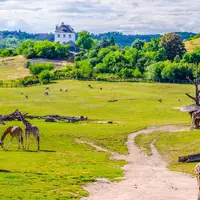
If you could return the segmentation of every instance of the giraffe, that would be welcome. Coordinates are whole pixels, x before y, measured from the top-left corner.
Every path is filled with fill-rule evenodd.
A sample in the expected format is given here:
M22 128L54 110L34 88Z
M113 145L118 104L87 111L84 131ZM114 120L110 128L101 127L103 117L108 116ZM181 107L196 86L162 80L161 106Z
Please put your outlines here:
M198 190L199 188L198 199L196 200L200 200L200 163L196 165L195 168L195 174L197 178Z
M22 145L22 149L24 149L23 142L23 132L21 128L17 126L11 126L7 128L4 132L1 138L0 144L2 147L3 149L4 147L4 140L6 136L10 133L11 137L10 141L6 149L5 148L6 152L9 148L11 144L14 137L16 137L16 138L18 141L18 147L17 152L20 148L20 141Z
M29 142L30 134L32 133L34 136L37 143L37 149L39 152L40 148L40 143L39 130L37 126L33 125L29 122L26 120L25 119L23 115L17 110L11 115L13 115L20 118L23 123L25 127L25 131L26 143L25 148L28 149L29 149L29 144L30 146Z

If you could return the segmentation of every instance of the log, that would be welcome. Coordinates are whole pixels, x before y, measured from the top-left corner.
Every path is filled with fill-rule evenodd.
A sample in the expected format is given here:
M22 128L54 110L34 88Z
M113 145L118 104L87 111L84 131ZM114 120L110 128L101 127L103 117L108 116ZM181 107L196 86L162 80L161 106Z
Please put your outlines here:
M180 156L178 159L178 161L182 163L195 162L199 162L200 160L200 154L199 153L197 154L193 154L185 156Z
M24 118L30 119L34 119L45 120L47 122L52 122L61 121L69 123L74 123L76 122L88 120L88 117L82 116L65 116L53 115L37 116L33 115L35 116L24 114ZM22 120L18 117L10 115L0 115L0 119L3 121L10 121L19 120L19 121Z

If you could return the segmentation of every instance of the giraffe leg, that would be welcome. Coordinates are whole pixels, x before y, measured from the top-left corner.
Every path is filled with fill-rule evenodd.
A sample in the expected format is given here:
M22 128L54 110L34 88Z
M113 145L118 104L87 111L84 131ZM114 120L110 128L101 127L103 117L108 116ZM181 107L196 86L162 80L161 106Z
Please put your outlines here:
M40 141L39 134L34 134L35 140L36 140L37 148L38 152L40 150L40 146L39 145Z
M27 134L27 148L29 151L30 141L30 134Z
M22 135L20 139L21 140L22 150L24 150L23 137Z
M18 146L17 151L21 150L20 149L20 137L17 138L18 142Z
M26 140L25 145L25 149L27 149L28 145L28 134L29 133L25 132L25 136Z
M6 149L6 152L8 150L12 142L13 138L13 136L12 136L10 141Z

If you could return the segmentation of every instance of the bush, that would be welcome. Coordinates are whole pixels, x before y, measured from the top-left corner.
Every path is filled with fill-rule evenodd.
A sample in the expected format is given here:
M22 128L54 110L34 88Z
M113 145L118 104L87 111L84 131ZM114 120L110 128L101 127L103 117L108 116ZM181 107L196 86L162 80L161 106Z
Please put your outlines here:
M29 61L27 61L26 64L26 68L29 68L31 66L31 62Z
M134 78L142 78L143 76L141 72L140 72L138 68L136 68L133 73Z
M168 80L186 80L186 76L193 77L193 72L192 65L191 65L187 63L173 63L175 62L171 63L170 62L163 68L165 69L163 69L161 74L163 79Z
M163 69L165 66L164 62L159 62L151 65L146 68L146 72L147 78L154 80L161 79L162 79L161 73Z
M77 67L76 72L76 77L79 78L83 78L85 79L90 78L92 77L92 73L93 71L91 66L89 62L89 60L82 60L84 61L80 61L76 63L76 69Z
M55 64L53 63L40 63L36 64L31 64L31 66L29 67L31 74L35 75L39 75L42 71L46 70L50 70L49 71L55 68Z
M30 77L26 77L22 79L19 80L18 85L21 86L25 86L37 84L40 82L37 76L34 76Z
M132 78L133 76L134 70L133 69L123 68L120 70L120 77L123 78Z
M115 74L99 74L96 76L96 80L99 81L110 81L115 80L120 78L119 75Z
M51 73L49 72L51 71L45 70L43 71L39 74L39 79L42 84L46 84L49 83L52 78L53 78Z

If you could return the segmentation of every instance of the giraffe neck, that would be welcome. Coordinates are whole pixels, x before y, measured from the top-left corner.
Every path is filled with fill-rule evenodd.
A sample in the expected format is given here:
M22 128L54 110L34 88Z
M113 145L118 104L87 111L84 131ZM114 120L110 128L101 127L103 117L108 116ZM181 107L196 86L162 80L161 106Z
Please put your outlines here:
M1 142L3 142L6 136L7 135L11 132L7 129L3 134L1 138Z
M22 119L22 120L25 126L28 127L32 126L30 122L29 122L23 118Z

